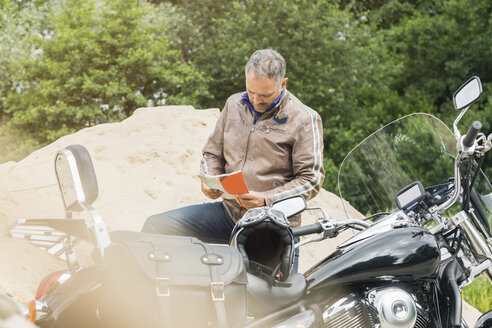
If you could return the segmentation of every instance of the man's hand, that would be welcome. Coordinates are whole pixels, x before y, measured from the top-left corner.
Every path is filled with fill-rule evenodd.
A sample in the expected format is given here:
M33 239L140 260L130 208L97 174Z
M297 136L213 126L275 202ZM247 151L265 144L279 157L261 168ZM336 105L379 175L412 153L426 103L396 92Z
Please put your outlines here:
M259 192L251 191L247 194L239 194L236 196L239 200L243 207L249 210L249 209L257 207L260 207L265 205L265 200L263 194Z
M201 185L201 190L203 194L207 197L211 199L216 199L220 197L223 193L223 192L219 190L213 189L208 188L207 185L202 182Z

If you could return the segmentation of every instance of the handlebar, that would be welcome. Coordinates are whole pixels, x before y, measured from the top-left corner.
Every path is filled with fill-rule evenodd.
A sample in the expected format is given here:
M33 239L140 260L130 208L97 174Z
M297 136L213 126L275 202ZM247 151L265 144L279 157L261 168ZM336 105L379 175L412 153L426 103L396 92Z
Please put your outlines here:
M314 224L303 226L296 227L292 228L293 235L294 237L298 237L311 234L320 233L324 230L320 223L314 223Z
M474 143L476 138L482 127L482 123L478 121L474 121L471 125L463 140L463 145L466 147L471 147Z
M334 221L327 219L323 218L318 220L316 223L309 225L292 228L293 235L296 237L319 233L324 232L324 238L330 238L335 236L341 231L352 225L361 226L359 227L366 228L372 225L372 223L357 219L350 219L339 221Z

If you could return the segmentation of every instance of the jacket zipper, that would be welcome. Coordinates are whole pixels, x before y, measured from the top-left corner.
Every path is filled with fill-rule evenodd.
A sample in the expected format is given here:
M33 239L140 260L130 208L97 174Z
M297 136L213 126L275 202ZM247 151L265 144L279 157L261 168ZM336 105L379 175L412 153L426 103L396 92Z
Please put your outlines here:
M264 125L262 127L266 134L267 132L267 134L271 131L275 131L281 133L285 133L285 130L271 127Z
M254 132L255 128L255 124L254 123L250 130L249 135L248 133L247 144L245 154L244 161L242 166L241 171L243 170L246 163L248 154L249 146L250 137L253 132Z
M241 170L241 171L243 170L246 163L248 154L249 146L250 137L253 132L254 132L256 123L261 119L257 118L259 119L255 122L253 124L248 135L247 142L247 143L244 160ZM284 132L286 131L278 130ZM278 105L277 103L277 105L276 108Z

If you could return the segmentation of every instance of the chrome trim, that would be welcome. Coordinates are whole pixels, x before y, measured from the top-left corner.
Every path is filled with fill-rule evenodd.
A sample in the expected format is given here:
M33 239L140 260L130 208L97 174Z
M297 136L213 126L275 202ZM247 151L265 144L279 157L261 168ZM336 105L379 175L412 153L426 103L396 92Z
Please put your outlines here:
M313 327L316 319L316 316L313 310L308 310L300 313L296 314L289 318L279 323L272 327L273 328L286 328L299 327L308 328Z
M487 258L492 260L492 253L488 246L487 242L483 239L480 233L472 223L469 218L465 219L460 225L463 228L467 238L471 244L474 249L481 255L486 256Z
M56 281L60 284L64 283L66 281L70 278L71 278L72 274L68 273L65 273L60 276L60 278Z
M457 127L457 125L458 123L465 114L470 107L470 106L467 107L461 110L458 116L453 123L453 127L454 135L456 138L457 139L461 138L461 135L459 130Z
M451 258L452 255L447 248L440 248L440 252L441 262L443 262L450 258Z
M492 247L490 243L491 242L490 233L483 225L481 221L477 216L472 206L469 211L471 216L474 218L474 224L479 228L478 230L484 237L485 242L489 244L489 247L492 251Z
M35 320L38 321L51 314L52 311L47 304L43 301L38 300L34 300L35 305L36 309L36 316ZM21 315L25 317L28 317L29 313L29 308L26 306L21 306L20 309Z
M393 230L396 224L404 223L410 226L414 226L415 224L409 217L400 210L390 215L371 225L366 227L366 229L358 233L354 236L336 247L339 249L346 247L360 241L385 232ZM364 221L360 222L368 223ZM341 224L338 221L337 224Z
M69 165L70 171L72 175L78 203L91 215L93 221L91 225L95 236L98 248L102 256L104 256L104 249L108 247L111 242L107 228L102 218L95 208L93 208L90 204L86 204L86 201L82 183L75 158L73 154L70 150L66 149L61 149L57 154L57 156L65 156L66 159Z
M317 242L326 239L322 236L311 236L313 237L304 238L297 243L296 243L294 247L297 248L298 248L306 244L313 242Z
M27 318L29 315L29 310L27 306L18 306L17 308L19 313L22 317Z
M108 231L105 223L100 215L95 208L90 205L81 202L81 205L85 210L89 212L93 220L92 226L95 236L97 242L97 246L102 256L104 256L104 249L108 247L111 243Z
M367 228L373 225L372 223L368 222L358 219L346 219L348 220L336 221L334 223L335 226L354 225L358 225L364 228Z
M489 258L478 265L474 266L472 266L470 270L470 274L466 280L461 283L459 287L461 291L468 285L472 283L475 277L477 276L484 271L487 270L492 267L492 262Z
M326 211L322 207L318 206L314 207L308 207L304 210L308 211L317 210L321 210L321 211L323 214L323 218L327 218L329 219L330 217Z
M415 301L410 294L399 288L389 287L391 288L375 289L366 294L369 303L377 315L381 328L413 328L417 318L417 309Z
M72 175L77 196L79 203L83 204L86 201L84 192L82 184L79 173L77 169L77 166L75 158L72 153L72 152L66 149L62 149L59 153L63 153L68 161L70 170Z
M361 300L359 295L354 294L350 294L340 299L329 307L322 313L323 321L324 323L328 323L332 318L337 316L343 313L348 312L354 308Z
M307 238L303 238L302 240L295 244L295 249L306 244L323 240L327 238L333 238L341 231L346 227L350 225L356 225L367 228L373 225L369 222L366 222L362 220L356 219L350 219L339 221L332 220L328 218L321 218L316 221L321 225L323 230L320 235L312 236ZM317 208L309 208L312 209L319 209ZM324 213L326 212L322 209Z
M447 229L451 227L455 227L459 225L463 222L468 219L468 216L466 212L462 211L460 211L448 219L444 220L436 225L437 226L432 226L428 228L428 231L433 234L434 234L438 233L444 229Z
M454 188L454 194L445 202L438 206L436 212L441 213L454 204L458 198L461 190L461 176L459 168L462 157L462 153L459 153L457 157L455 158L454 171L454 178L455 176L454 183L455 187Z
M50 296L53 291L55 290L62 284L72 277L72 273L76 272L76 271L80 270L80 267L75 270L75 271L63 273L53 285L48 289L44 295L43 294L39 300L39 301L44 302L45 299Z

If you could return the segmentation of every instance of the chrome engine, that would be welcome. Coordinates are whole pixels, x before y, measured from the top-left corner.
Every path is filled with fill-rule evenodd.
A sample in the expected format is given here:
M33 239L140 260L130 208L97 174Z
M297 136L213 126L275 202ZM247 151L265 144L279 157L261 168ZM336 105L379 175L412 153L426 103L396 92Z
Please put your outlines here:
M425 313L415 301L412 296L402 289L393 287L386 288L376 288L369 291L363 295L355 294L350 294L327 307L322 313L323 324L322 327L331 328L343 328L347 327L362 328L378 327L383 328L426 328L430 327L429 321L426 317Z

